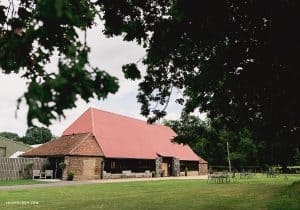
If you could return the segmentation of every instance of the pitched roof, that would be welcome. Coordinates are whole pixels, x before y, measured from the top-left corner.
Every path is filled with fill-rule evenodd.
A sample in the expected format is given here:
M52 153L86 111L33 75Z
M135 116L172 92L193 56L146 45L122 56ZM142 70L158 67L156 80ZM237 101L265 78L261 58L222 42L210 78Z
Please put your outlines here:
M79 134L66 135L59 138L48 142L21 155L21 156L25 157L50 156L57 156L74 155L97 156L103 156L103 154L97 142L91 133L81 133Z
M91 132L95 137L101 148L106 158L125 158L148 159L154 159L158 156L175 157L181 160L190 160L199 161L200 157L193 152L191 148L187 145L172 143L171 140L176 134L171 128L161 125L151 125L144 121L96 109L92 108L89 108L74 122L63 132L63 135L69 135L75 133Z

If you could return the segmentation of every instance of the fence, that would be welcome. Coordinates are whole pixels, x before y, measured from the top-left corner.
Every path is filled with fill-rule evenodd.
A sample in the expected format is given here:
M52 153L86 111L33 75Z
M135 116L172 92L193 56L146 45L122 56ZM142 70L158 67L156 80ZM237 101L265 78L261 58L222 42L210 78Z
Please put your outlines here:
M26 168L29 164L33 163L32 169L37 169L41 170L46 160L45 158L5 158L1 157L0 160L0 180L8 180L23 179L25 175Z
M262 172L264 171L262 167L258 166L237 166L239 167L232 166L231 170L234 171L242 172L247 171L258 172ZM229 166L221 165L210 165L209 167L209 171L229 171Z

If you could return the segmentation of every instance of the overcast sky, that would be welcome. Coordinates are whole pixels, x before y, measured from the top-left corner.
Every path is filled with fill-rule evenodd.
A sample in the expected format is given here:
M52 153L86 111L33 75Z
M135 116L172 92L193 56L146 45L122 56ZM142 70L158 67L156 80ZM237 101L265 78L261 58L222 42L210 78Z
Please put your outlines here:
M88 45L91 47L90 60L91 64L100 68L119 78L120 88L116 95L110 95L106 100L102 101L94 99L87 103L81 100L77 101L77 108L66 111L66 118L60 121L56 121L49 127L56 136L60 136L64 129L69 125L87 109L92 107L125 115L140 119L144 119L140 114L140 104L138 104L136 99L138 83L124 79L121 69L122 65L131 62L135 62L145 55L145 50L133 42L130 43L122 41L122 37L112 38L107 38L103 35L100 27L88 31L87 36ZM15 118L16 104L17 98L21 96L26 89L26 81L22 79L17 75L6 75L0 72L0 131L6 131L15 132L20 135L24 134L27 128L26 119L27 107L25 103L21 104L21 108L17 113L17 118ZM167 119L177 119L180 115L181 107L172 101L169 105L167 110L168 112ZM55 71L56 67L56 59L54 58L52 63L46 67L50 71ZM146 68L140 64L139 65L142 70Z

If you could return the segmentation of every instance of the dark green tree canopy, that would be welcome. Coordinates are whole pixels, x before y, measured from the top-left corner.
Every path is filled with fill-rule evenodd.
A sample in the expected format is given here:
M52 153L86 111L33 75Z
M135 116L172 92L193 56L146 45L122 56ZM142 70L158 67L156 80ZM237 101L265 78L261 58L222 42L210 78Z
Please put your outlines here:
M22 140L24 143L32 145L33 144L41 144L45 143L49 141L54 137L51 132L48 128L40 127L30 127L32 128L28 128L24 137L22 137Z
M230 154L231 161L233 168L240 169L246 166L253 166L261 168L264 168L269 165L279 165L286 166L289 164L297 164L299 157L299 150L294 145L290 146L276 141L272 142L269 142L265 139L261 139L246 127L229 128L220 118L212 120L208 119L204 121L195 116L183 114L179 120L165 120L164 124L172 128L178 135L172 140L178 143L182 143L190 145L193 150L202 157L209 162L210 165L215 166L224 166L228 165L227 156L227 150L226 143L229 142Z
M8 4L0 3L0 67L3 73L20 73L24 79L28 80L28 89L19 100L25 99L29 107L28 116L28 125L31 126L34 118L46 125L50 125L50 120L63 116L65 109L75 107L75 103L79 96L86 101L93 97L100 99L106 98L109 93L115 93L118 88L117 79L104 71L89 65L88 54L90 49L86 44L85 40L80 39L79 34L87 29L92 27L99 12L95 3L91 1L82 0L76 1L45 0L41 1L33 0L22 0L18 1L8 0ZM45 70L45 65L49 63L51 57L57 52L59 56L58 73L50 73Z
M0 132L0 136L5 137L5 138L18 141L20 137L19 136L18 134L10 132Z
M165 115L165 108L169 101L172 90L180 90L184 94L176 100L185 106L185 111L190 112L196 109L202 112L207 112L209 118L221 118L225 122L232 125L243 125L257 130L257 135L263 135L271 141L285 141L290 145L298 144L295 136L299 136L300 118L299 102L300 76L298 68L298 58L300 33L297 27L300 14L299 0L278 0L272 1L250 0L241 1L231 0L222 1L216 0L207 1L167 0L106 0L86 1L20 0L14 8L12 3L6 7L0 6L0 65L4 73L20 72L30 83L24 97L29 106L28 119L29 125L34 118L45 124L49 124L51 119L63 115L63 110L73 107L79 94L85 101L94 96L105 98L107 94L116 92L118 88L116 78L110 76L105 72L89 66L88 57L89 47L79 38L77 30L83 31L93 26L98 15L105 25L104 33L108 36L123 36L125 41L135 41L146 49L147 53L142 62L147 66L146 76L142 80L139 87L138 101L142 104L141 113L148 117L151 122ZM43 68L55 51L59 53L58 73L47 73ZM126 78L139 79L140 75L133 63L122 68Z
M140 92L137 99L142 103L142 114L149 117L151 122L165 115L165 106L169 101L172 90L177 89L181 90L184 95L176 100L185 105L185 111L191 112L197 109L202 112L207 112L209 118L222 118L223 122L255 128L259 127L265 137L272 141L283 139L289 144L297 144L295 136L299 134L300 122L299 95L300 85L299 81L298 58L300 33L296 26L300 17L298 1L292 0L262 1L257 0L235 1L187 1L183 0L167 1L124 1L118 5L115 1L104 1L99 1L104 14L103 18L106 26L105 33L112 36L123 34L126 40L136 40L147 48L147 55L143 61L147 68L147 73L140 85Z
M221 165L225 166L228 165L227 156L226 143L229 142L231 154L231 160L233 168L239 168L243 166L257 166L258 164L263 165L263 163L258 163L257 148L250 132L246 129L241 129L237 132L227 128L220 120L210 121L211 120L203 121L195 116L187 115L185 114L181 116L180 120L165 121L164 124L171 127L178 135L173 140L179 143L189 144L193 150L210 163L210 165Z

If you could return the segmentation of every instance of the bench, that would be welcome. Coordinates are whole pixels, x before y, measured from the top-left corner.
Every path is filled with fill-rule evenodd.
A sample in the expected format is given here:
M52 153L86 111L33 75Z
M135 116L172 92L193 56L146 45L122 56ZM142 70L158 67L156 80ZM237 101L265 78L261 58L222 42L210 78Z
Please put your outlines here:
M131 170L125 170L123 171L122 172L122 178L135 178L135 173L132 173Z
M150 170L146 170L145 173L144 177L147 178L152 178L152 172L151 174Z
M41 172L41 178L47 179L48 178L54 179L53 178L53 170L45 170L45 172Z
M103 179L108 179L112 178L111 173L107 173L106 171L103 171Z

